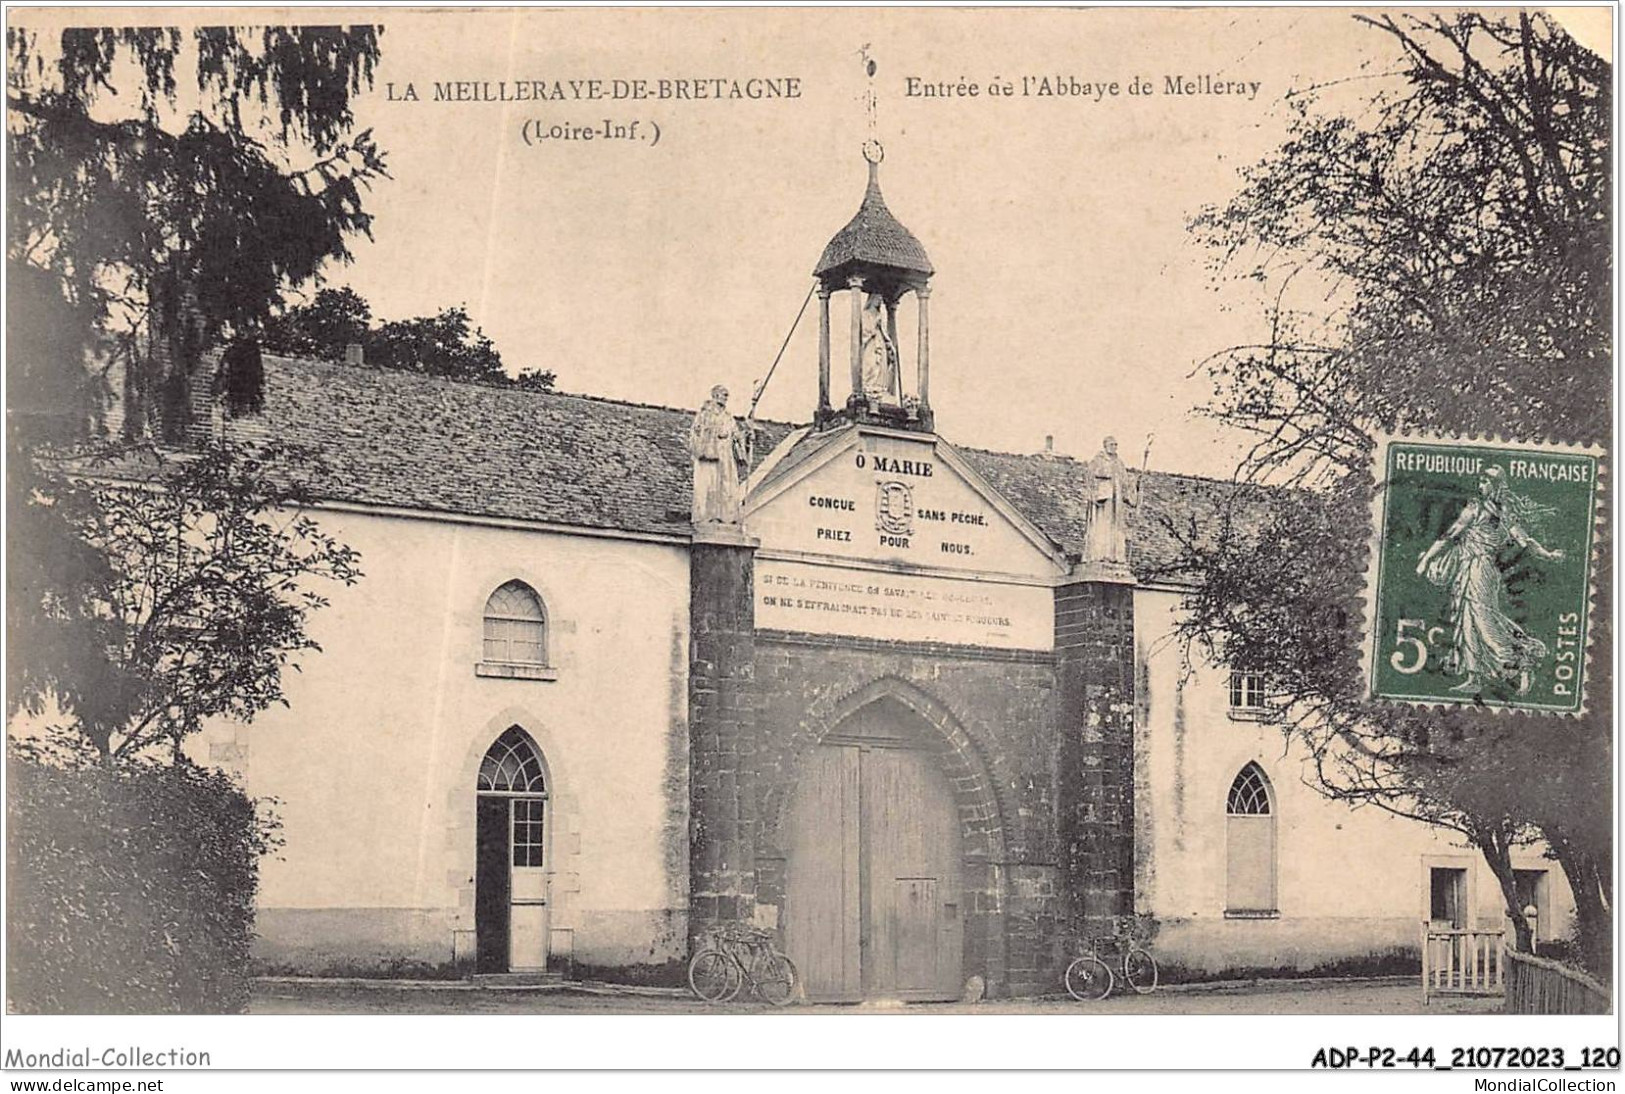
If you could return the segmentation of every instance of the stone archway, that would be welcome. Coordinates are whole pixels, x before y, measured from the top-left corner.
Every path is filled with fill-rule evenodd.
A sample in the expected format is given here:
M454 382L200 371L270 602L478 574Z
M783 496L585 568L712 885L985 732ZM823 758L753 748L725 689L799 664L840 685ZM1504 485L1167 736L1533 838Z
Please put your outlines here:
M968 976L979 975L990 985L1003 982L1005 970L1004 836L996 790L972 741L951 711L924 690L890 675L813 710L792 737L785 777L764 788L758 900L778 907L788 946L801 954L812 995L846 999L879 996L918 999L956 997ZM815 953L809 951L808 932L818 935ZM808 899L824 902L816 912L808 912Z

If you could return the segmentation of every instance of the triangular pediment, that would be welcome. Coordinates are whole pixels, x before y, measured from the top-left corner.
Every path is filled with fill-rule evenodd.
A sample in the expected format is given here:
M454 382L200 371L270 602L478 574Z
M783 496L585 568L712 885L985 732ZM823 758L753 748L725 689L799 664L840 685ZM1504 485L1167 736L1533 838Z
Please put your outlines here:
M751 480L745 508L748 533L760 540L763 555L810 556L897 569L1047 580L1067 572L1062 550L985 481L948 443L938 436L850 424L827 434L795 433L763 463Z

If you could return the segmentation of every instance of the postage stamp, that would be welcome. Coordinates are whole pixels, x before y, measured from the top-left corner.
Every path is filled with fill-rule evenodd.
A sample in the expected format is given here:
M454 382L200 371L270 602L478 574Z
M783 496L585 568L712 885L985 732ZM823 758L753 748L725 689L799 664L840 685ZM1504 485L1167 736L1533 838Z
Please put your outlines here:
M1367 678L1371 698L1413 703L1460 704L1574 714L1584 709L1599 458L1594 451L1554 445L1390 437L1377 446L1375 548L1368 595Z

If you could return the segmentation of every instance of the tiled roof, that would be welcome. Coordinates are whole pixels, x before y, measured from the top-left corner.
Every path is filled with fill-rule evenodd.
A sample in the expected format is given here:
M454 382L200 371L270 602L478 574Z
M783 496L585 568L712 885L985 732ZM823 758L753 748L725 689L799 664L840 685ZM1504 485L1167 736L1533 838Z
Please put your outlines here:
M929 276L934 272L929 259L919 240L897 220L887 207L879 186L877 166L871 163L867 188L858 212L829 242L814 272L814 276L822 276L854 263L866 263L887 266Z
M690 532L691 474L686 439L694 411L556 393L543 393L446 380L402 372L266 355L264 413L231 425L309 448L322 465L308 484L318 498L429 511L534 521L599 529L686 536ZM1065 551L1082 552L1087 524L1087 462L1062 457L957 449L977 473ZM1177 530L1194 531L1217 524L1231 486L1215 480L1153 472L1144 475L1139 519L1131 530L1131 562L1142 577L1164 573L1179 557ZM758 463L792 432L794 426L763 421L755 455ZM795 453L772 472L774 478L801 460ZM828 435L803 439L809 451L828 442Z
M310 449L323 465L308 485L316 496L332 500L646 533L688 534L691 503L690 459L685 445L693 411L452 381L405 372L266 356L264 417L245 423L249 429ZM757 455L765 455L792 427L764 422Z
M959 448L958 453L1004 497L1055 542L1069 552L1080 555L1084 549L1093 484L1088 477L1089 461L1050 455L1020 455ZM1141 578L1178 577L1177 565L1182 554L1181 540L1217 527L1235 487L1230 483L1208 478L1151 471L1140 475L1141 501L1129 532L1130 565Z
M794 474L818 453L843 440L849 435L850 425L838 424L822 432L807 431L798 438L788 451L783 453L755 486L758 491Z

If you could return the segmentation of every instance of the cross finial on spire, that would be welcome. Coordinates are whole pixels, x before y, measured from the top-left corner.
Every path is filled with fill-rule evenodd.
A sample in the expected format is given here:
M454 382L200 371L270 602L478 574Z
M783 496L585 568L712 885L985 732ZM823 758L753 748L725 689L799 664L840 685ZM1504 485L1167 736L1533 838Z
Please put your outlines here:
M863 61L866 83L863 96L867 118L868 134L863 146L864 157L871 164L871 175L884 156L884 149L879 138L878 119L878 102L874 84L874 79L878 67L870 52L870 44L866 43L858 50Z

